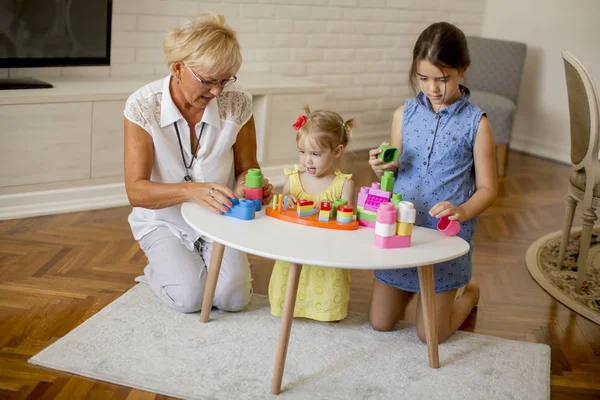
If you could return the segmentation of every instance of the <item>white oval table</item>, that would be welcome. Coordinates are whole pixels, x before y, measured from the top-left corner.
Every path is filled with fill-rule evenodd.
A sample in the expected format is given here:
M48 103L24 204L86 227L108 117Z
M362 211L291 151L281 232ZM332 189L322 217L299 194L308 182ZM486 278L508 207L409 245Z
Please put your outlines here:
M433 264L457 258L469 252L469 243L458 237L450 237L439 231L414 226L411 247L400 249L380 249L374 246L374 229L361 227L353 232L309 227L282 221L266 216L264 210L257 213L255 220L245 221L217 214L195 203L185 203L182 207L182 215L186 222L200 233L214 241L200 318L202 322L208 322L225 245L253 255L291 262L285 298L271 389L271 393L276 394L280 392L302 263L327 267L341 267L349 269L391 269L417 267L424 312L424 319L430 368L439 368L437 331L436 327Z

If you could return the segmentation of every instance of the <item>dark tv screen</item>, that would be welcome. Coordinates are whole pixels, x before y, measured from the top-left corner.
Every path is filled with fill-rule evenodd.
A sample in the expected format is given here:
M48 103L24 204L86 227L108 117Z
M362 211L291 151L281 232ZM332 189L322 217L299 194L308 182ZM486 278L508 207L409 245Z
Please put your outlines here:
M110 65L110 47L112 0L0 0L0 68L38 67L49 66L80 66Z

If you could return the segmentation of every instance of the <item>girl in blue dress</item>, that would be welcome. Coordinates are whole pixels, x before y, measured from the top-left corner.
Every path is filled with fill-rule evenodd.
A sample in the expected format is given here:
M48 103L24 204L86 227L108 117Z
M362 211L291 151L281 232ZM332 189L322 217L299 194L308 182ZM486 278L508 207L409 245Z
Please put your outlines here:
M394 111L390 144L400 150L401 156L397 162L385 163L376 157L380 149L370 150L370 165L379 178L387 171L393 171L396 176L394 191L402 194L403 199L414 203L417 213L415 225L436 229L439 218L446 216L461 223L460 236L472 245L469 253L457 259L434 265L436 316L439 342L443 341L454 333L463 323L479 300L479 287L472 279L472 265L473 235L477 217L493 203L497 195L495 145L490 124L483 111L469 100L470 91L459 83L471 63L465 34L453 24L441 22L427 27L418 38L414 47L410 79L411 87L419 94ZM417 268L376 271L370 308L370 321L373 328L380 331L392 330L396 323L404 317L406 307L412 296L420 291ZM419 297L417 308L417 331L420 339L426 341L421 301ZM465 287L463 294L457 297L457 289Z

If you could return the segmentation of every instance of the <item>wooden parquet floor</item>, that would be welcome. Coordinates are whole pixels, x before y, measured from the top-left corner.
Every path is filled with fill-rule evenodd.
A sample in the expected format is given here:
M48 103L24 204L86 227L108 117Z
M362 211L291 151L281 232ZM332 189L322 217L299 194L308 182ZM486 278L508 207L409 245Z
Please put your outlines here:
M80 399L163 399L167 397L28 365L26 360L86 320L134 285L133 279L142 272L146 262L144 254L133 239L126 218L131 208L118 208L15 220L0 221L0 398L17 399ZM493 207L480 217L475 237L474 274L481 287L481 301L463 326L463 330L512 339L549 344L551 348L552 399L600 399L600 327L557 302L533 281L525 267L525 253L529 245L538 237L561 228L569 167L513 152L505 181L500 184L500 195ZM356 271L352 277L351 311L367 312L373 278L372 271ZM344 171L354 172L357 187L370 184L372 177L366 162L366 152L357 152L346 155ZM252 256L255 292L266 294L272 262ZM414 321L414 306L407 318Z

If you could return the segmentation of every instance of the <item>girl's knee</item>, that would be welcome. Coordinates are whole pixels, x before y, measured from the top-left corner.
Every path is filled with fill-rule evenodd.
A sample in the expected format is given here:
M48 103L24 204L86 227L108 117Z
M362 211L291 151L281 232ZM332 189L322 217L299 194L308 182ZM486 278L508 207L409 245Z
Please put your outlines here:
M395 322L385 318L382 318L378 316L371 313L369 316L369 320L372 328L377 331L386 332L394 330Z
M203 297L203 288L199 285L169 285L162 288L162 298L170 307L179 312L184 313L192 313L197 312L201 309Z
M219 288L214 300L214 305L221 310L225 311L234 312L243 310L247 306L251 299L252 291L253 293L251 280L239 280L236 282L229 282L221 288Z

